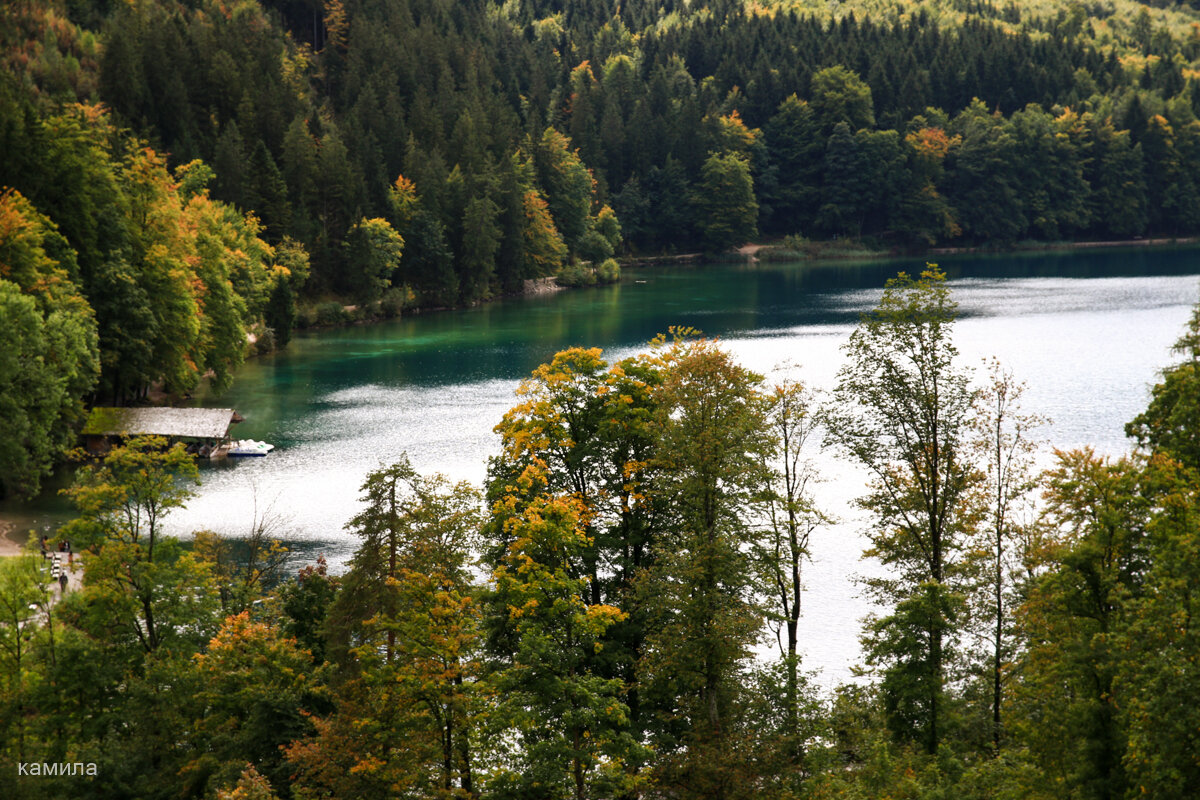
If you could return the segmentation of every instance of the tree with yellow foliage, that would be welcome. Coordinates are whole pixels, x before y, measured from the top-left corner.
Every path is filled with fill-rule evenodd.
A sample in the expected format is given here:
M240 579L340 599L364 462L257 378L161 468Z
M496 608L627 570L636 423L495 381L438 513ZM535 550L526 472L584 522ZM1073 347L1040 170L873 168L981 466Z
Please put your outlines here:
M638 763L644 753L628 732L628 709L621 697L622 681L598 676L589 667L607 629L626 615L614 606L586 602L586 579L576 573L580 551L588 545L582 522L584 508L578 500L565 496L538 497L518 512L516 496L499 501L514 507L503 526L510 543L493 576L492 609L512 649L491 678L498 698L496 735L520 745L490 778L490 790L500 796L532 796L578 800L616 796L634 787L637 778L627 770L627 762Z

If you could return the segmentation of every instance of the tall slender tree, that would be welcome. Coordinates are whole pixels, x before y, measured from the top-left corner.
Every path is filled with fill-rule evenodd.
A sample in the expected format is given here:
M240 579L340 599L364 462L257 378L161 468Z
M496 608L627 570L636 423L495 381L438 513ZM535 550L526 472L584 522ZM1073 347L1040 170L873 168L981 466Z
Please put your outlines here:
M848 360L839 372L829 430L830 439L867 470L873 479L868 492L858 503L877 520L868 534L873 546L868 552L894 571L891 576L867 581L875 598L895 606L895 613L874 623L866 641L869 660L884 666L883 688L891 728L899 738L914 740L933 753L945 734L945 686L950 634L958 625L956 610L962 603L958 574L966 536L973 522L969 497L977 477L967 450L971 393L966 372L956 365L952 331L957 312L943 273L932 265L916 279L903 272L887 283L880 304L863 318L844 348Z
M1003 736L1002 714L1006 669L1013 656L1013 610L1016 604L1016 578L1022 566L1029 562L1028 527L1033 523L1021 513L1030 511L1027 502L1035 486L1034 465L1037 443L1033 437L1035 429L1046 421L1039 416L1022 412L1020 404L1026 386L994 359L988 363L987 384L976 394L974 407L975 447L983 472L981 525L977 529L978 545L975 550L981 572L975 594L981 623L986 623L990 641L991 709L993 749L999 754Z
M774 447L759 376L735 364L727 352L709 340L675 342L661 354L665 377L658 391L656 456L663 474L658 490L668 510L659 561L643 575L641 590L646 600L650 631L638 674L647 694L658 701L659 721L654 735L660 754L660 780L684 797L729 798L742 792L732 732L737 722L742 675L762 626L764 614L756 599L761 589L748 551L755 534L749 514L765 496L769 476L761 455Z
M768 453L762 454L772 471L771 488L767 506L769 523L767 535L756 543L757 554L765 566L774 611L779 621L779 645L785 671L786 714L790 728L795 729L799 722L799 683L798 628L801 611L803 561L810 559L809 542L813 530L830 520L813 504L812 485L819 479L811 458L821 421L822 413L812 390L797 382L783 381L769 396L768 420L777 442L777 451L772 461Z

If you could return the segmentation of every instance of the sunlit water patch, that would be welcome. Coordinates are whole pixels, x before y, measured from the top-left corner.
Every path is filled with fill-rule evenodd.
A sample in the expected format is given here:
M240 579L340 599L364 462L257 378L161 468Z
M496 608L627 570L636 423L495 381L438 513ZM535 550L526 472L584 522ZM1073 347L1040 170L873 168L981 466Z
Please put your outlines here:
M492 429L510 404L516 382L496 380L438 387L412 387L371 384L334 391L314 399L306 412L281 424L279 439L288 442L265 458L232 459L202 470L202 487L186 509L171 516L171 530L180 533L206 528L234 535L244 534L253 523L255 512L269 515L285 537L323 546L333 568L340 568L354 547L354 539L343 530L346 523L357 511L360 486L369 471L395 462L404 452L421 473L439 472L480 484L485 474L486 455L494 450L495 440Z

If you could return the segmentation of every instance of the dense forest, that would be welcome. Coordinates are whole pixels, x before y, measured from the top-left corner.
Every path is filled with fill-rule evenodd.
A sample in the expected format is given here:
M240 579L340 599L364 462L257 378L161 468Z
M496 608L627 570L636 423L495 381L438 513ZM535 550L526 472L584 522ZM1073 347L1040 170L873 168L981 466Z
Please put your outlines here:
M79 515L59 531L85 561L81 589L47 589L36 551L0 564L0 787L20 798L374 799L797 798L1032 799L1190 798L1200 784L1197 573L1200 563L1200 305L1146 410L1128 424L1134 454L1114 459L1083 450L1038 456L1039 420L1021 409L1022 384L996 363L973 375L958 363L953 332L957 309L941 272L893 279L847 341L836 386L825 400L794 379L773 387L735 362L720 345L679 329L617 363L597 349L565 349L534 371L499 424L485 489L415 472L404 455L367 476L350 530L360 542L345 574L330 574L322 559L284 577L285 551L262 518L249 539L236 542L202 531L187 545L163 533L163 519L187 502L198 468L181 447L135 438L78 474L70 493ZM858 502L870 514L863 536L883 570L863 584L879 605L862 635L865 681L821 691L806 676L797 629L812 532L831 521L813 502L814 458L827 448L860 464L872 478Z
M1 443L0 495L32 494L65 447L86 403L137 403L153 392L182 398L206 380L220 391L248 353L285 346L293 327L480 302L547 277L571 286L619 279L616 256L700 250L718 254L762 234L796 242L863 236L885 250L914 250L949 242L997 246L1022 241L1200 234L1200 17L1192 7L1128 2L1000 4L961 0L920 3L693 2L368 0L23 0L7 5L0 26L0 273L5 341L17 343L0 365L5 426L22 433Z
M362 542L345 575L313 563L291 577L265 519L246 542L200 532L187 544L161 533L162 518L187 502L196 464L159 440L134 440L79 472L70 493L79 515L61 531L85 562L84 587L60 597L44 587L37 555L0 562L0 786L15 798L308 798L1188 798L1200 791L1196 595L1200 518L1200 308L1145 412L1128 425L1138 449L1126 459L1063 451L1045 473L1034 472L1037 420L1020 411L1020 383L1000 368L972 378L953 359L954 303L939 273L894 280L848 342L833 401L824 405L802 384L767 385L712 342L678 331L617 364L595 349L568 349L534 372L498 428L501 447L482 490L415 473L405 458L368 476L352 530ZM248 354L285 346L294 326L481 302L547 278L575 285L618 278L617 257L696 251L719 254L754 238L867 239L884 248L1200 234L1200 18L1192 3L809 2L537 0L17 0L0 18L0 495L31 495L74 441L86 406L225 389ZM864 586L881 608L863 629L866 681L824 694L806 679L797 628L809 534L829 521L808 495L812 455L828 447L867 469L870 553L887 571ZM28 774L12 765L95 764L97 776Z

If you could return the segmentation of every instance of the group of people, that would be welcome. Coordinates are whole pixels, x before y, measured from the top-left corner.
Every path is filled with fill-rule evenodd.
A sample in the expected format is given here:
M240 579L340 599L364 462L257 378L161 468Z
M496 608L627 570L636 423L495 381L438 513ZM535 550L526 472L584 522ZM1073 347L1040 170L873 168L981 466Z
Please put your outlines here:
M70 542L65 539L61 539L58 544L58 553L66 553L68 566L73 565L73 553ZM61 592L65 593L69 581L67 570L59 567L57 577ZM47 545L47 537L42 535L40 541L41 553L44 560L49 557L49 551Z

